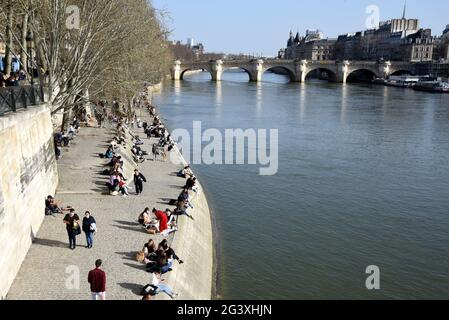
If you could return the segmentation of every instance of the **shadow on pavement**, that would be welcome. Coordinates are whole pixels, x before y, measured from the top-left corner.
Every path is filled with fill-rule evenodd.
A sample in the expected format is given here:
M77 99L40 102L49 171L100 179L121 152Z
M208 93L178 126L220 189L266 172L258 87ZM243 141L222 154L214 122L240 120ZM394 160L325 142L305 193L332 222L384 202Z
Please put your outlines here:
M41 245L45 246L54 247L66 248L70 245L67 243L56 240L44 239L39 238L35 238L33 241L33 244Z
M129 226L138 226L141 225L137 222L124 221L120 220L113 220L116 222L120 224L126 225Z
M148 232L144 229L140 227L137 226L133 228L131 227L116 225L113 226L115 227L126 230L134 231L138 231L142 233L148 234Z
M131 283L118 283L118 285L125 289L127 289L131 291L136 295L141 295L141 290L142 292L143 285Z

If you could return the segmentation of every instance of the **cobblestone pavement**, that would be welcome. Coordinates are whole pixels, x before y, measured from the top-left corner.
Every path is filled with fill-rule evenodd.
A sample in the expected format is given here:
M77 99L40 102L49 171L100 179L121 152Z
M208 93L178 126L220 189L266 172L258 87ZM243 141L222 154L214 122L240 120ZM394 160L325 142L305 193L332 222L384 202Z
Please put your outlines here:
M99 158L98 153L106 151L107 141L113 136L113 131L107 128L82 128L69 150L63 152L63 156L58 163L60 181L56 197L65 206L69 205L75 208L81 219L88 209L97 221L98 231L95 236L93 249L87 249L84 233L77 237L77 248L73 251L68 248L68 238L63 221L63 215L47 216L44 221L8 294L7 299L71 300L90 299L90 290L87 281L88 271L94 267L95 260L99 258L103 260L103 268L107 275L107 299L140 299L139 293L143 285L149 283L149 274L144 270L144 266L135 261L135 254L150 237L160 242L161 236L150 236L136 222L138 214L146 207L164 209L168 206L164 199L177 197L185 181L173 174L180 169L170 162L154 161L147 161L138 166L149 181L144 185L143 195L135 196L132 189L129 197L113 196L108 195L105 185L107 178L99 173L105 169L106 160ZM143 149L151 152L151 141L139 134L145 142ZM176 263L175 268L184 267Z

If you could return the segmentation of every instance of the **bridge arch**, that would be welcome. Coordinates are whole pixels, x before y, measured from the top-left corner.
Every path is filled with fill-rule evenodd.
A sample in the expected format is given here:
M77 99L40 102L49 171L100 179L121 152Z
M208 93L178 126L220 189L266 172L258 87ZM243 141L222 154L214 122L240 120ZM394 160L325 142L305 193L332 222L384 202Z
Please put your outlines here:
M285 66L281 66L273 65L274 66L270 66L263 68L262 73L263 74L269 71L274 73L277 74L285 75L289 77L289 81L292 82L296 81L296 77L297 78L294 70L290 68Z
M185 76L187 72L192 71L197 71L201 70L203 72L209 72L212 78L212 74L210 70L206 68L201 68L197 69L193 68L187 68L182 70L181 71L180 76L180 80L184 80L184 76Z
M323 66L315 66L310 68L306 71L304 79L310 78L313 72L318 72L319 74L318 73L319 78L324 72L327 76L329 81L336 82L338 81L338 78L337 71L331 68Z
M236 66L234 67L224 67L222 71L222 75L225 75L227 71L228 72L235 70L244 71L248 76L248 81L256 81L253 79L253 75L249 69L245 67L241 66Z
M350 70L350 71L345 79L349 82L354 81L370 82L376 78L380 78L379 73L377 70L370 68L355 68L357 69Z

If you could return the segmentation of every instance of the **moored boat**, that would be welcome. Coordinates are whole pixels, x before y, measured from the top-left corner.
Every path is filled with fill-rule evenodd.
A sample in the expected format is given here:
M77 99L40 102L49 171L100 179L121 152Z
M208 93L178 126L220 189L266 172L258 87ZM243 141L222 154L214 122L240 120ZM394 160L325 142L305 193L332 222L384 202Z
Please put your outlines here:
M449 83L441 81L421 81L417 83L413 86L413 90L421 91L437 93L449 93Z

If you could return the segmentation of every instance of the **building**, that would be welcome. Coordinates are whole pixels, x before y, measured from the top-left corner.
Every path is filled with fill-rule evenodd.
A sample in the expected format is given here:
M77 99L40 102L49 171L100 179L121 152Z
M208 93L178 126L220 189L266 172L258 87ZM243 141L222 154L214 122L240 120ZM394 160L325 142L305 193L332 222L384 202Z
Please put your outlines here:
M440 56L440 59L447 61L449 61L449 25L447 25L445 30L444 30L442 35L440 39L439 48L438 53L439 51Z
M321 31L313 29L307 29L304 38L297 33L295 38L291 31L287 44L287 48L279 53L286 59L304 59L312 61L317 61L334 60L334 55L335 39L324 39L324 35Z
M199 59L202 54L203 56L204 52L204 47L202 43L198 43L198 44L192 46L191 49L196 58Z
M434 55L434 53L437 53L438 44L438 40L432 36L430 29L420 29L419 31L406 37L406 38L401 41L398 52L394 52L398 55L390 60L400 60L414 62L432 61L438 59L438 55Z
M176 59L187 61L192 61L201 59L204 53L204 47L202 43L194 44L193 39L188 38L190 39L185 45L180 41L175 41L169 44L170 47Z
M325 39L322 32L314 29L306 31L306 35L302 37L297 33L295 38L291 31L286 48L279 51L278 58L291 59L305 59L313 61L334 60L341 60L375 61L382 60L416 62L426 62L440 60L449 60L449 24L441 37L433 37L430 29L420 28L419 19L406 19L405 14L405 6L402 18L380 22L377 28L341 35L336 39Z
M413 56L411 51L415 50L413 41L417 41L416 45L421 45L428 44L429 40L422 37L428 37L428 31L424 32L419 29L419 19L407 19L404 17L401 19L396 19L380 22L378 28L341 35L337 39L335 50L335 57L339 60L369 60L374 61L379 59L409 61L410 56ZM414 39L412 35L416 35Z

